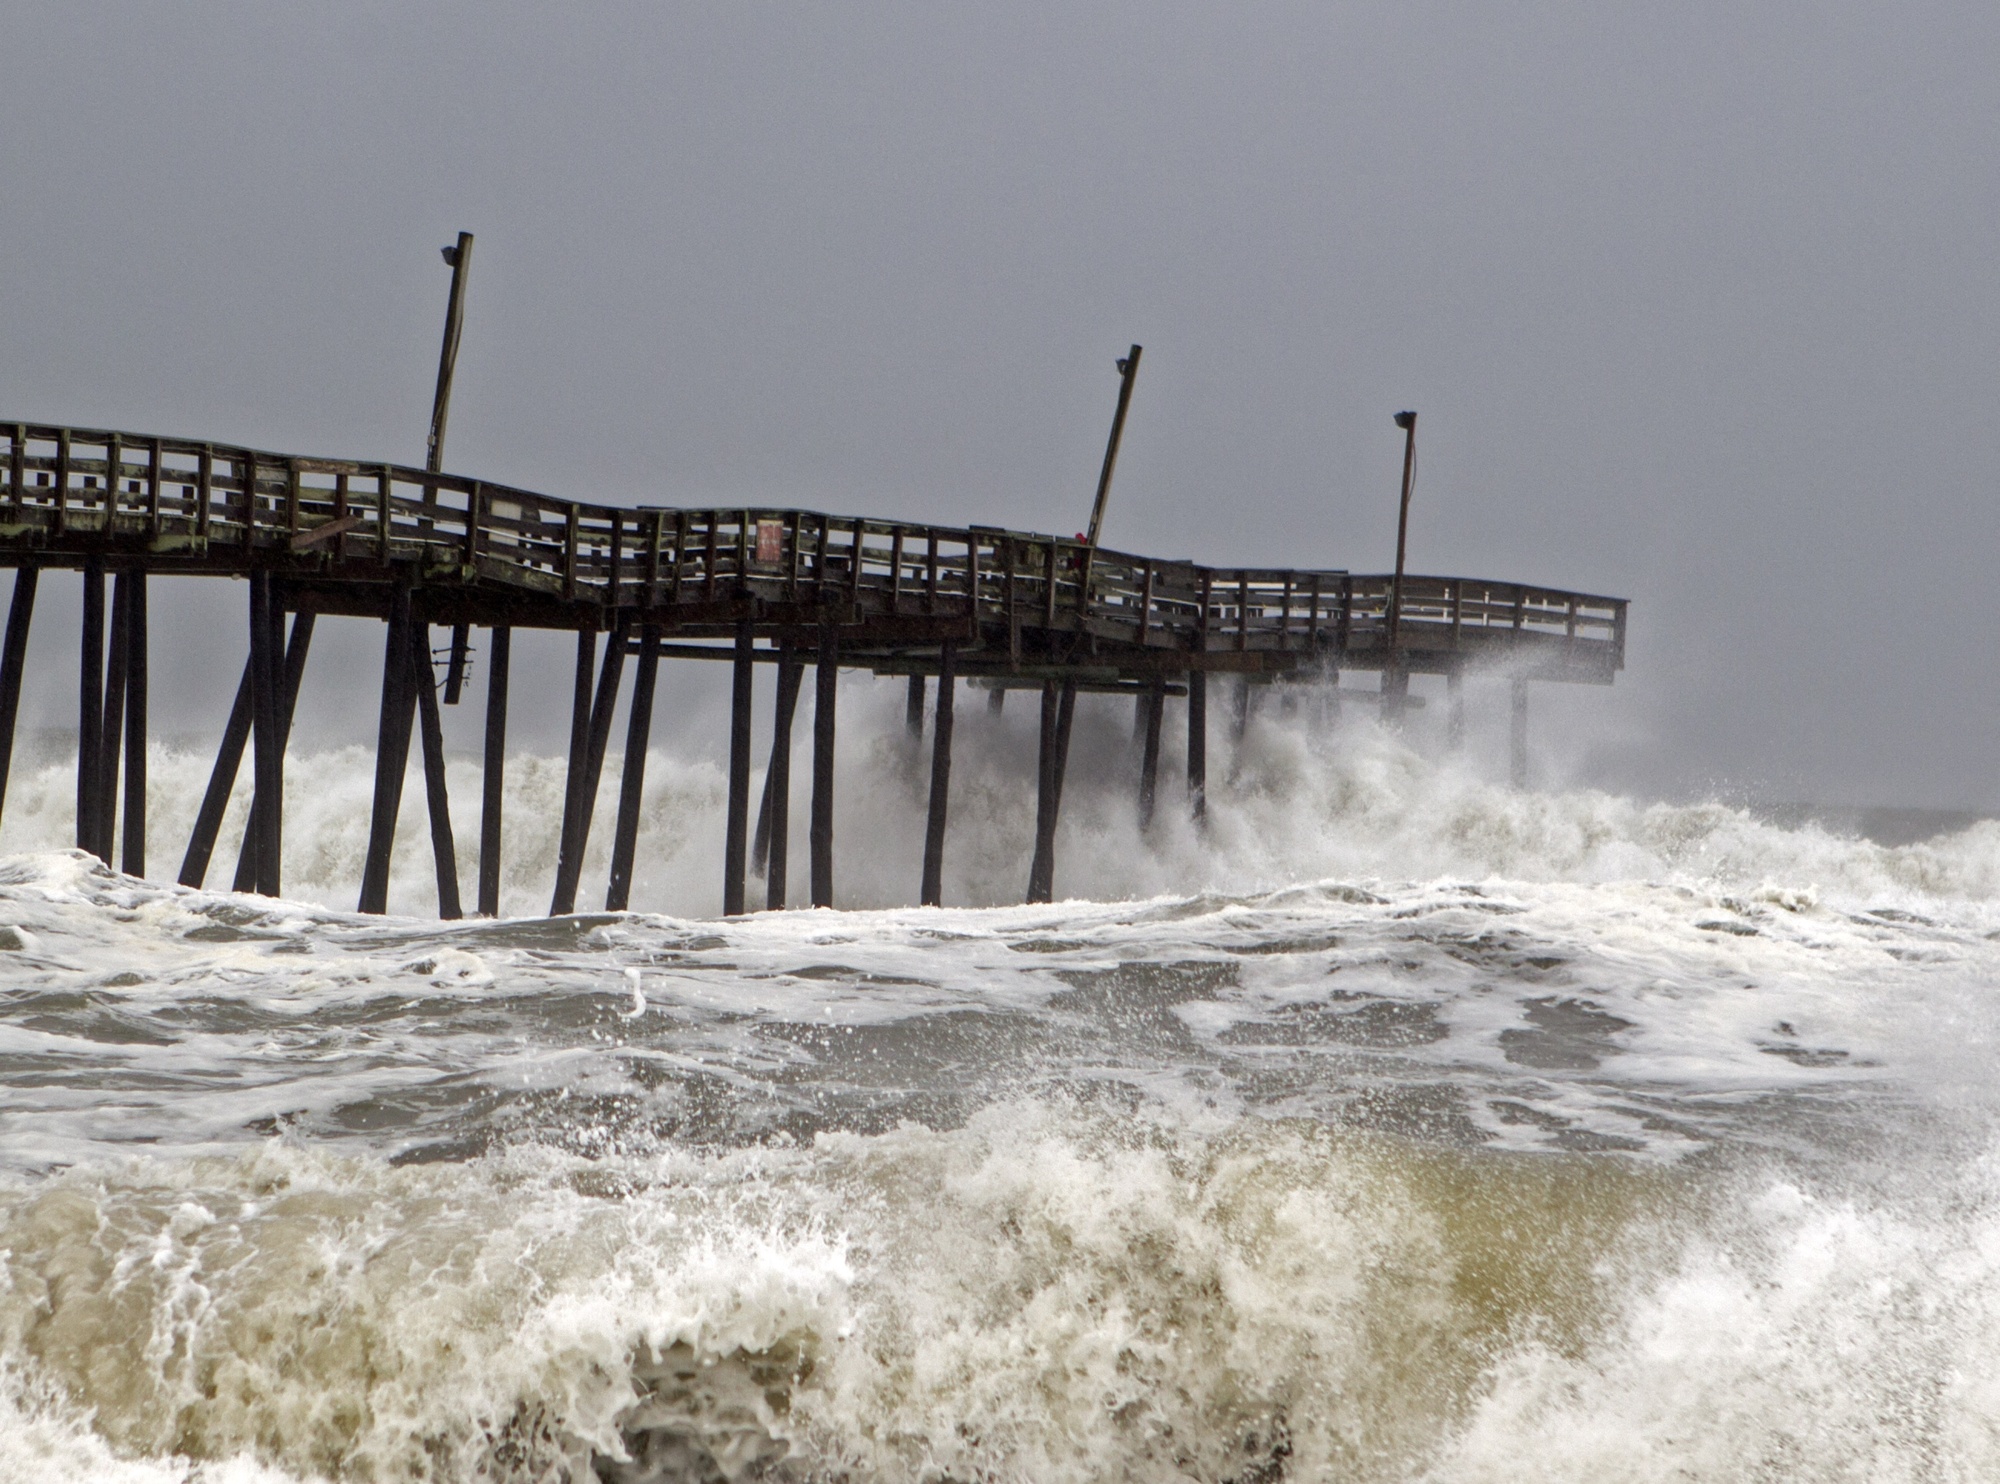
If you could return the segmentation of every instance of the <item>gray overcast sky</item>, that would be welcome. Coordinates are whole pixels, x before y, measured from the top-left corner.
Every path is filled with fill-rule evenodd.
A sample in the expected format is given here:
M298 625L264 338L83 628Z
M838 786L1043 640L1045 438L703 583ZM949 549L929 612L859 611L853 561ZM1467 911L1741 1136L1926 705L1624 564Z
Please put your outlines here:
M1084 522L1124 345L1148 347L1106 539L1159 554L1383 569L1392 560L1399 406L1423 412L1412 566L1608 591L1635 599L1628 675L1543 713L1587 729L1586 776L1642 791L1999 807L1995 589L2000 6L1911 4L521 7L480 5L9 6L0 94L0 415L238 440L280 450L420 460L447 275L436 252L461 227L479 234L447 464L578 498L656 502L760 501L1071 530ZM227 659L164 703L169 724L214 724L239 664L238 624L211 640ZM38 691L53 709L73 683L56 646Z

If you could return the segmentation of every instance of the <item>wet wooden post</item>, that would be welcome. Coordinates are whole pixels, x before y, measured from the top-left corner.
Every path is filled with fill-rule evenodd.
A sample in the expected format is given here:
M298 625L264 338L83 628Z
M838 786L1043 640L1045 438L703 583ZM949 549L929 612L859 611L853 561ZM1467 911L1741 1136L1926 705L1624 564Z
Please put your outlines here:
M998 716L1003 713L1006 696L1006 691L1004 687L996 685L988 691L987 701L989 715Z
M839 642L836 626L829 620L821 621L817 656L815 711L813 729L813 776L809 840L810 854L810 899L812 907L833 907L833 841L834 771Z
M481 840L479 866L478 909L481 915L492 917L499 915L506 726L512 626L500 625L490 629L482 782Z
M942 864L947 821L955 695L955 643L947 639L941 647L930 783L920 901L924 906L942 906Z
M1406 716L1409 681L1409 673L1397 656L1391 656L1381 673L1380 684L1380 702L1381 720L1386 727L1400 728Z
M1228 781L1233 784L1240 774L1249 721L1253 708L1253 695L1251 679L1246 673L1234 677L1232 696L1231 746L1227 774Z
M428 621L411 621L411 669L418 716L440 919L457 920L463 917L458 881L454 838L452 832L437 690Z
M279 735L281 751L287 747L298 691L314 625L314 613L303 609L294 616L290 642L284 651L284 670L280 704ZM257 891L261 800L253 793L250 816L241 842L233 889L239 892ZM236 757L230 761L227 782L223 785L222 804L226 804L240 758L241 744L239 739ZM273 610L274 643L283 636L279 631L283 610L274 593ZM251 672L246 661L244 686L248 685ZM219 807L214 818L219 828L221 813ZM217 767L223 766L219 756Z
M644 778L656 686L661 630L656 622L643 624L634 690L631 701L606 905L608 911L627 911L636 859L636 841L643 797Z
M239 854L232 890L241 893L259 893L264 811L268 802L268 794L257 789L257 764L253 755L251 800L239 849ZM258 667L264 663L264 651L258 641L258 603L253 589L250 654L246 660L245 676L253 732L259 701L258 686L265 683ZM265 611L263 632L268 639L272 626L281 621L281 614Z
M1142 749L1139 795L1139 823L1142 830L1150 829L1155 814L1157 777L1164 712L1165 692L1164 683L1156 681L1139 700Z
M249 827L256 837L256 892L276 896L280 889L282 753L279 737L281 666L276 653L276 635L269 573L257 572L250 576L250 649L251 653L253 774L255 782L255 805L251 811Z
M79 687L76 838L78 848L98 852L97 800L101 771L99 755L102 739L103 670L105 613L104 572L101 558L86 558L82 575L83 592Z
M782 910L787 906L790 778L793 722L804 669L791 639L780 641L772 749L752 849L752 868L766 877L766 910Z
M102 731L97 750L99 772L95 806L98 841L93 851L108 863L112 860L116 841L117 805L127 674L129 667L129 624L130 588L123 572L113 578L109 651L102 716Z
M1066 755L1074 711L1076 691L1074 682L1044 681L1042 698L1037 807L1036 839L1026 900L1032 904L1052 901L1055 839L1066 770Z
M1206 671L1195 669L1188 672L1187 721L1188 728L1187 751L1187 775L1191 815L1198 824L1206 820Z
M745 880L748 849L749 806L754 680L754 618L746 611L737 620L732 680L731 725L725 847L723 907L724 916L742 915L745 910Z
M912 674L908 679L906 701L906 728L913 742L921 739L926 695L926 679L922 674Z
M1447 694L1447 747L1454 752L1462 751L1464 745L1465 731L1464 675L1461 664L1454 663L1446 674Z
M1526 677L1515 677L1511 687L1510 778L1514 788L1526 788L1528 780L1528 681Z
M124 832L121 855L121 870L128 875L143 878L146 868L147 796L148 672L149 624L147 606L147 575L137 570L120 576L121 587L130 580L127 616L128 641L125 716L125 749ZM0 792L4 792L4 771L0 771Z
M596 631L594 625L587 624L578 630L572 698L572 712L565 780L564 810L559 832L557 878L552 899L551 916L562 912L563 884L577 814L580 808L579 787L586 771L592 695L592 679L596 664Z
M412 692L409 672L411 615L409 587L399 580L391 585L384 659L370 833L358 911L375 915L386 912L392 850L408 753Z
M590 709L581 768L573 779L572 790L575 810L559 862L556 896L550 915L565 915L574 911L598 790L629 637L630 616L621 612L616 618L602 660L596 697Z
M1060 684L1059 695L1055 763L1055 802L1058 815L1066 776L1066 764L1078 691L1075 681L1065 680Z
M30 564L16 569L3 647L0 647L0 807L3 807L11 763L22 683L25 671L25 656L38 584L39 570Z
M251 724L251 665L247 659L178 879L182 886L202 888L249 735ZM286 660L287 703L285 726L289 729L290 706L296 695L312 633L313 614L302 610L294 619ZM255 880L255 832L248 829L239 856L236 890L252 890Z

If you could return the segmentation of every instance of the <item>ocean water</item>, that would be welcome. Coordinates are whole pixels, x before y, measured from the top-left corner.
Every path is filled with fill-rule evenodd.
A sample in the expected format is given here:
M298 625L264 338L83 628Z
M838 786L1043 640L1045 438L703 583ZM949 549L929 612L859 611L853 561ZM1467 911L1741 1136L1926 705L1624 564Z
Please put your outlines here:
M1581 789L1528 792L1317 705L1259 713L1238 752L1217 745L1207 831L1189 825L1170 786L1150 838L1133 816L1129 709L1089 704L1079 718L1053 906L1019 907L1033 811L1030 708L961 716L945 910L913 909L925 772L890 699L855 688L842 756L838 910L717 919L723 779L706 761L651 757L635 913L545 920L562 770L546 757L512 762L504 920L434 923L419 789L407 794L391 918L353 916L371 777L365 751L292 756L283 901L127 879L68 849L73 782L59 760L16 768L0 851L0 1480L583 1481L1975 1480L2000 1476L2000 1135L1991 1073L2000 951L2000 826L1890 847L1713 805L1649 805ZM208 760L162 746L152 755L154 874L173 875ZM453 762L460 854L471 884L478 766ZM610 762L583 895L600 901L617 759ZM238 798L211 876L226 885L245 801Z

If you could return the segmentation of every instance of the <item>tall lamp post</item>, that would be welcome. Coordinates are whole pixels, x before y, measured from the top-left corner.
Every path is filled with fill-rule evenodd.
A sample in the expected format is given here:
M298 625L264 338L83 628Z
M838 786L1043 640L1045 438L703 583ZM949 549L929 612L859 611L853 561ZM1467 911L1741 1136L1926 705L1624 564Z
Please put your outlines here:
M426 472L435 473L442 471L442 455L451 394L463 322L465 292L475 235L460 231L455 245L440 249L444 262L451 268L451 281L426 460ZM460 700L469 646L469 626L461 621L452 629L444 697L445 704L456 705Z
M1387 654L1384 661L1384 694L1386 719L1400 722L1409 679L1401 664L1399 637L1407 543L1407 527L1413 483L1417 413L1412 409L1394 414L1394 424L1406 433L1395 567L1389 602L1387 629Z

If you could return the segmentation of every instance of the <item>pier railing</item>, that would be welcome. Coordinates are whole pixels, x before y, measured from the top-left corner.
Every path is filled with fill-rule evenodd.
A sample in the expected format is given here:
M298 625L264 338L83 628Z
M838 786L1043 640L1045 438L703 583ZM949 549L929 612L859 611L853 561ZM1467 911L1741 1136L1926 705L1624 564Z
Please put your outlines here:
M1022 628L1081 631L1128 645L1186 650L1381 650L1390 641L1392 579L1338 571L1214 567L1089 547L1079 540L987 527L944 527L788 509L619 507L561 500L507 485L391 464L303 457L205 442L104 430L0 422L0 553L30 551L61 561L67 551L141 550L194 565L339 571L415 563L432 580L494 585L602 607L650 609L732 602L747 592L777 603L846 604L866 614L960 616ZM1507 582L1406 575L1395 621L1399 642L1432 650L1520 637L1558 640L1608 674L1623 665L1625 601Z

